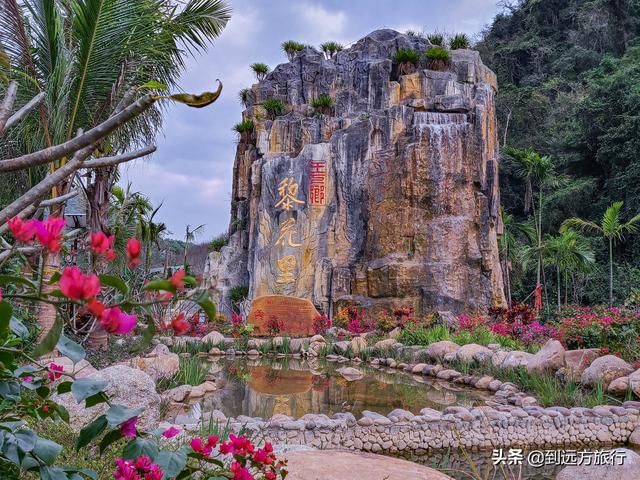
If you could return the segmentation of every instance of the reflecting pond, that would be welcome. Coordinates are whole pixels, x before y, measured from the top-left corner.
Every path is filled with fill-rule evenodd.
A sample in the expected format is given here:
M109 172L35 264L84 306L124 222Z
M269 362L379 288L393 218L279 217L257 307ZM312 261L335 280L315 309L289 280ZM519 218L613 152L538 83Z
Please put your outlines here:
M220 410L228 417L246 416L268 418L276 414L284 414L297 418L309 413L320 413L330 415L340 412L351 412L358 418L365 409L386 415L395 408L405 409L417 414L425 407L441 410L451 405L460 405L470 407L484 404L489 397L488 392L450 383L429 377L416 376L401 371L378 369L365 365L356 366L365 374L361 380L347 381L337 370L342 367L352 365L288 358L251 360L244 357L224 357L206 358L210 375L214 377L219 390L199 401L189 414L200 417L213 410Z

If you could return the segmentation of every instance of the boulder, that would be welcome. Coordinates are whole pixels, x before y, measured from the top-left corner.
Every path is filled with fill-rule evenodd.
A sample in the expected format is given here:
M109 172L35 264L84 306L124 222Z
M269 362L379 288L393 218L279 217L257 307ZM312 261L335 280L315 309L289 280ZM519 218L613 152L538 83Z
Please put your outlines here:
M492 356L493 352L486 347L476 344L468 344L459 348L456 353L456 360L466 362L471 362L475 360L477 355L479 357L486 355Z
M640 426L639 426L634 429L634 430L629 437L628 442L629 446L637 450L640 446Z
M364 373L356 368L350 367L342 367L336 371L344 378L348 381L356 381L361 379L364 377Z
M607 392L613 395L623 396L627 393L629 386L629 377L627 376L617 378L610 382L607 388Z
M160 397L156 391L155 383L149 375L141 370L122 365L115 365L96 372L86 378L99 380L107 382L106 392L112 404L121 405L130 408L143 408L137 422L138 427L145 430L155 428L159 420L160 414ZM62 395L54 394L52 399L61 404L68 410L70 417L70 426L77 431L107 411L108 406L103 403L90 408L84 408L84 402L78 404L70 392Z
M161 399L165 400L169 402L182 402L188 399L192 386L190 385L181 385L174 388L165 391L160 394Z
M389 339L386 339L379 341L374 344L374 349L381 350L389 350L399 343L395 339L391 338Z
M167 379L172 377L179 371L179 356L174 353L169 353L146 357L134 357L129 364L134 368L140 369L149 375L156 382L161 379Z
M171 353L167 345L166 345L162 343L158 343L152 350L145 356L149 357L161 355L166 355Z
M556 480L638 480L640 477L640 455L628 449L619 448L615 450L622 456L624 456L624 460L621 460L622 464L610 465L568 466L561 470L557 475Z
M455 353L460 347L459 345L450 341L445 340L436 342L429 345L426 349L426 353L430 358L437 359L442 359L446 354L451 353Z
M351 350L354 355L359 355L362 351L367 349L367 343L364 337L360 336L356 336L358 337L355 337L351 340L350 345Z
M591 349L583 349L569 350L565 351L565 361L566 375L575 378L579 378L587 367L600 355L600 349L593 348Z
M401 328L400 327L396 327L387 334L388 338L395 339L397 339L401 332Z
M501 350L497 350L499 351L495 351L491 359L492 366L500 367L507 356L510 352L505 351Z
M335 343L334 344L334 348L337 354L343 355L348 351L350 344L350 342L346 341L340 341Z
M341 480L351 480L355 478L366 478L372 480L411 480L415 479L426 480L452 480L450 477L431 468L406 460L368 453L356 453L337 450L315 450L313 451L298 451L290 452L285 455L288 460L287 470L289 471L287 480L316 480L320 479Z
M581 382L586 385L594 386L600 383L606 388L614 380L621 377L630 375L635 370L627 362L613 355L605 355L594 360L589 367L585 369L581 377Z
M630 375L629 376L629 385L636 396L640 397L640 370L637 370Z
M501 365L502 368L516 368L522 366L526 367L531 359L534 355L530 353L521 351L513 351L508 353Z
M564 366L564 354L565 350L560 342L550 338L539 351L528 360L527 366L527 370L530 374L541 373L548 371L554 372Z
M216 331L212 331L207 334L200 339L204 343L209 343L212 345L216 345L223 344L225 340L224 335L221 333Z

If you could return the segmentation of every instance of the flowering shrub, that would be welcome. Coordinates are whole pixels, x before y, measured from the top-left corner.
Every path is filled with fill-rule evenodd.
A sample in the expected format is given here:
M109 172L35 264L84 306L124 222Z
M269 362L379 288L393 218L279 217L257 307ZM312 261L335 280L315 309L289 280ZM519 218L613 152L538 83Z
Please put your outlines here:
M571 306L563 309L552 322L554 329L554 337L563 343L569 349L584 348L608 348L611 352L636 356L635 347L640 339L640 315L632 310L604 306L586 307Z
M137 329L142 335L141 349L149 344L156 329L151 307L158 302L183 302L185 285L195 286L195 279L182 271L175 272L169 279L153 279L143 287L148 296L142 300L134 298L126 282L121 277L82 271L78 266L68 266L48 280L51 288L42 288L43 278L34 281L26 277L0 275L0 284L5 288L0 303L0 464L13 466L19 478L25 472L35 472L41 478L71 479L97 478L97 473L90 470L55 466L63 446L39 436L28 427L44 418L69 422L69 413L51 398L52 393L71 393L76 401L88 407L103 403L107 404L106 411L80 430L75 446L81 450L100 438L100 453L122 438L128 440L122 450L122 457L115 466L114 478L156 480L164 478L189 477L203 469L202 455L189 447L160 448L157 441L160 437L170 438L178 433L175 428L163 431L145 432L138 429L137 420L142 411L111 403L104 390L108 382L91 378L77 379L60 365L36 360L55 349L76 364L85 358L84 348L65 336L62 311L73 305L98 321L107 332L117 335L125 335ZM255 448L241 454L233 450L231 463L208 458L206 463L214 465L214 475L223 478L255 478L274 479L287 474L269 453ZM46 221L11 219L8 226L16 241L14 245L39 243L46 252L55 253L63 248L62 229L65 221L50 216ZM13 314L13 301L23 304L47 303L59 310L54 325L36 345L28 341L29 331ZM95 231L86 241L94 253L110 262L115 259L112 238ZM204 292L192 291L188 297L211 318L215 317L215 308ZM129 239L126 254L129 265L134 267L140 263L140 241ZM184 329L184 318L175 318L171 325L175 332ZM251 476L250 470L261 477Z
M371 320L367 317L364 309L360 309L354 306L341 307L334 318L334 322L338 327L343 328L354 334L358 334L373 330L373 326Z
M267 333L272 336L276 336L283 330L284 326L283 322L275 315L271 315L267 321L266 327L267 329Z
M375 327L377 331L384 333L390 332L392 330L398 325L398 321L396 316L392 315L388 310L382 310L377 313L375 320Z
M323 334L332 327L332 321L326 314L322 314L315 317L312 326L314 334Z

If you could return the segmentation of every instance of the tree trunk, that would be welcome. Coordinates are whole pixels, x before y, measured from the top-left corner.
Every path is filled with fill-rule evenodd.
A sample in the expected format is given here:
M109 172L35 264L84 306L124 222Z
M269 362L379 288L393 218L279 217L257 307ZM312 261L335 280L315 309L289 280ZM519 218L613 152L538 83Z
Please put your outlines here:
M60 270L60 255L57 253L44 253L42 260L42 275L41 280L43 293L49 293L56 289L56 285L50 285L49 282L53 275ZM54 325L57 315L57 311L54 305L47 303L41 302L38 307L37 314L37 322L41 330L37 339L41 342Z
M611 237L609 240L609 305L613 307L613 240Z
M558 312L560 311L561 307L561 277L560 270L559 266L556 266L557 280L557 306Z

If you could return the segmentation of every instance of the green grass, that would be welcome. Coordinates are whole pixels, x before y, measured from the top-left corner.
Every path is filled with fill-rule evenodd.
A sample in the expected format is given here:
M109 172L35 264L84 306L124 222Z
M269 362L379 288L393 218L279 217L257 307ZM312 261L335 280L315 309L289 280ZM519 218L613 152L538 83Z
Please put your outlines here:
M229 239L227 234L221 234L212 240L209 245L210 250L213 251L219 252L222 248L228 244Z
M179 368L178 372L171 379L162 379L157 382L157 391L164 391L182 385L190 385L194 386L202 384L204 382L209 370L209 366L198 357L180 357Z
M414 66L418 64L420 59L420 55L417 51L409 49L398 49L394 55L394 59L397 63L402 64L410 64L414 65Z
M239 91L238 96L239 99L241 103L246 109L247 105L248 107L251 90L248 88L244 88Z
M399 342L405 345L419 345L426 346L432 343L450 339L450 334L446 325L437 325L432 327L428 327L410 324L402 330L397 339Z
M263 108L265 109L271 119L275 119L276 117L284 114L285 109L285 105L281 100L274 98L269 98L262 103Z
M181 354L182 353L188 353L192 355L195 355L199 353L208 353L211 349L215 347L221 350L226 350L226 345L223 343L214 343L210 341L206 341L204 342L196 340L197 341L183 341L178 344L174 344L170 349L173 353Z
M450 59L450 53L445 47L436 46L426 51L425 56L428 59L434 61L439 61L448 63Z
M312 107L316 109L325 111L334 107L334 103L333 99L329 95L325 94L321 94L313 99L311 103Z
M427 38L432 45L443 47L445 46L445 38L443 34L439 33L435 33L427 36Z
M490 375L504 382L510 382L518 386L521 391L531 394L545 407L553 406L576 407L574 406L589 407L606 404L620 404L620 400L606 394L602 385L598 385L594 388L588 388L573 380L563 381L557 378L553 373L543 374L530 374L525 367L509 368L494 367L490 362L481 364L474 362L464 362L456 360L447 364L465 375Z
M249 133L254 131L255 127L254 121L250 120L244 120L234 125L233 130L237 133L241 135L245 133Z
M455 35L450 39L449 44L451 50L460 49L467 49L470 45L470 41L467 35L463 33L460 33Z

